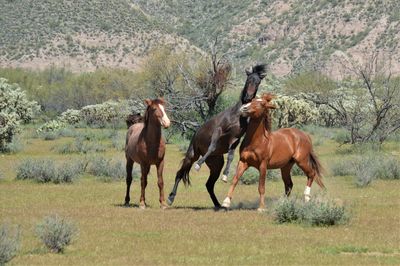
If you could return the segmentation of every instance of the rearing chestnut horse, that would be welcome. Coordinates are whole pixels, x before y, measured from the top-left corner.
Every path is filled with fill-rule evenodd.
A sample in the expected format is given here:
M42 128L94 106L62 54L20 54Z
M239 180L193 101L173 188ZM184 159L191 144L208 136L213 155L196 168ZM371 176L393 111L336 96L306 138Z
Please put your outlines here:
M216 115L200 127L192 138L190 145L182 162L181 169L177 172L174 187L168 198L168 204L172 204L176 195L179 182L183 179L184 184L190 184L189 174L191 167L196 160L198 160L195 166L196 170L200 169L201 165L205 162L210 170L210 175L207 181L206 186L208 192L216 208L220 208L221 206L216 197L214 191L214 186L219 176L224 164L224 154L228 153L227 164L223 174L223 180L229 173L230 165L233 159L235 149L239 143L241 138L245 132L247 125L247 118L241 118L239 109L242 105L251 101L255 96L262 79L266 76L265 65L257 65L250 71L246 71L247 79L239 100L236 105ZM202 156L200 160L197 159Z
M126 137L125 153L126 157L126 169L127 175L126 180L127 188L125 200L125 205L129 207L130 197L130 188L132 181L132 171L134 162L139 163L141 168L141 187L140 208L146 208L145 197L145 189L147 185L147 177L151 165L156 165L157 169L158 183L160 194L159 200L162 208L167 208L164 200L163 181L164 153L165 155L165 141L162 136L161 127L168 128L170 125L170 121L164 110L164 99L153 99L155 100L146 99L145 102L147 106L143 122L135 123L129 127Z
M308 177L307 184L304 194L306 202L310 200L310 196L311 186L314 180L324 189L324 185L321 179L321 175L322 167L317 157L314 153L310 137L305 133L295 128L286 128L271 132L271 118L268 110L277 108L271 102L274 96L270 94L264 94L261 99L254 99L252 102L242 106L240 110L241 114L250 118L245 137L240 147L240 160L237 166L237 170L229 190L228 195L224 201L222 207L229 208L234 190L242 174L251 166L256 168L260 171L259 184L259 190L260 198L258 210L262 211L265 207L264 199L265 195L265 181L267 169L275 169L280 168L285 187L285 192L288 197L292 189L293 185L290 173L292 166L296 163Z

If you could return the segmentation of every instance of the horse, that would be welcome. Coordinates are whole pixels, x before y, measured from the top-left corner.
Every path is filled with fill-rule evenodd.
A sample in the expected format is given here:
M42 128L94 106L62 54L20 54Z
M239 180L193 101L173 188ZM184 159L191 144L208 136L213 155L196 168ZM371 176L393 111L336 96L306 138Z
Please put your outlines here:
M288 197L293 187L290 171L295 162L300 167L307 176L307 184L304 192L305 202L309 201L311 196L311 186L314 180L316 181L321 188L326 188L321 180L323 169L315 153L314 153L310 136L298 129L294 128L284 128L271 132L271 118L268 110L277 108L270 101L275 97L271 94L263 94L262 99L253 99L251 103L243 105L240 109L242 116L250 118L246 133L240 148L240 159L237 165L237 169L227 196L223 202L222 207L229 208L234 190L240 178L247 169L251 166L259 170L259 185L258 189L260 195L258 211L263 211L265 207L264 199L265 195L265 181L267 169L281 169L281 173L285 188L285 193Z
M247 77L245 85L241 93L239 101L233 106L215 116L209 120L198 129L192 138L189 146L184 158L181 163L181 166L176 175L174 187L167 200L168 205L172 205L176 195L179 182L183 180L185 185L190 185L189 171L196 160L195 169L199 170L204 161L210 170L210 174L206 184L207 190L216 209L220 208L221 206L214 192L214 186L220 174L224 164L224 159L223 155L228 152L227 163L222 177L225 181L229 173L230 165L233 159L235 149L238 145L246 129L247 121L245 118L241 118L239 110L242 105L251 101L255 96L262 79L266 76L266 69L265 65L255 65L250 72L246 70ZM197 159L202 156L200 160Z
M170 125L170 121L164 110L165 101L161 98L152 100L148 99L145 100L147 107L143 120L143 122L135 123L129 127L126 137L125 151L126 161L126 183L127 187L125 199L125 206L129 206L130 198L130 188L132 181L132 171L134 162L140 164L141 170L141 194L139 208L146 209L145 196L145 189L147 185L147 177L151 165L156 165L157 170L158 184L160 195L159 199L161 207L163 209L167 207L164 200L164 194L163 173L165 149L165 141L162 136L161 127L168 128Z
M126 119L127 128L130 129L128 128L134 124L139 123L143 123L143 119L144 119L142 115L139 113L135 113L137 114L129 114Z

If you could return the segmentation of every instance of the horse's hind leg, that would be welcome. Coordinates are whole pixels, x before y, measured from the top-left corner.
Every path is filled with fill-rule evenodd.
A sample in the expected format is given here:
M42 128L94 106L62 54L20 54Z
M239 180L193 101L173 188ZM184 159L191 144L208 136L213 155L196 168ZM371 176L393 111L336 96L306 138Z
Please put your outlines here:
M146 208L145 197L145 191L147 184L147 176L149 172L150 168L150 166L148 165L141 165L141 194L139 207L142 209L144 209Z
M157 165L157 173L158 181L157 183L159 188L160 198L159 197L160 207L163 209L165 209L167 206L164 199L164 188L163 177L164 159Z
M194 166L197 171L200 170L202 164L205 162L212 152L214 152L216 148L218 139L219 139L222 134L222 129L221 127L217 127L213 132L211 139L211 142L206 153L201 159L196 162Z
M128 158L127 157L126 167L126 171L127 175L126 176L126 183L127 187L125 199L125 206L129 206L130 198L130 188L132 181L132 172L134 161Z
M208 192L214 204L215 208L220 208L221 206L218 200L215 195L214 191L214 187L216 182L217 181L223 167L224 163L224 159L222 155L218 156L214 156L210 157L206 160L206 163L210 170L210 175L207 181L206 186Z
M281 169L282 180L283 180L285 188L285 195L288 196L289 196L291 192L293 187L293 183L291 177L291 170L293 166L294 162L292 161L290 162L282 168Z
M311 167L307 159L303 159L303 160L297 162L297 164L303 171L307 177L307 184L304 193L304 198L307 203L311 198L311 186L313 182L316 175L316 171Z

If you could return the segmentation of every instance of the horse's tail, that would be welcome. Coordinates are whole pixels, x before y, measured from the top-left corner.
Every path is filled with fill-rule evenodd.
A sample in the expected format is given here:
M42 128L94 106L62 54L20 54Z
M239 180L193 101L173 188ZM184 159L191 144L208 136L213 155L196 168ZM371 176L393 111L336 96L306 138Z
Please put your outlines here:
M178 180L182 179L186 187L187 186L191 184L189 175L192 164L193 165L195 154L193 144L193 139L195 138L192 138L188 149L183 160L181 162L181 166L176 175L176 180Z
M315 180L320 187L324 189L325 187L325 186L322 181L322 177L324 170L318 158L314 152L315 151L311 151L309 158L309 162L311 167L315 172L316 173L315 178Z

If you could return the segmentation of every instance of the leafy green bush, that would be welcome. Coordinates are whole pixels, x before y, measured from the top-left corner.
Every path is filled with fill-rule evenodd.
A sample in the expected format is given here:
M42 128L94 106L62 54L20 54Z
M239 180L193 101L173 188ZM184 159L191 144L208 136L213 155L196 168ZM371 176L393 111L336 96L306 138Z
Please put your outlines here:
M317 226L328 226L348 222L349 216L344 206L339 206L332 201L326 200L319 198L314 198L307 202L293 198L282 197L276 204L274 208L274 218L279 223L286 223L297 222Z
M66 246L68 245L77 237L78 231L76 227L73 223L62 217L56 214L54 214L49 216L45 217L43 221L37 225L36 230L36 234L47 248L48 248L53 252L59 253L63 252Z
M16 255L20 245L20 229L18 228L15 229L14 232L10 229L8 225L6 225L2 224L1 226L0 224L0 265L2 265L8 262L9 261Z

